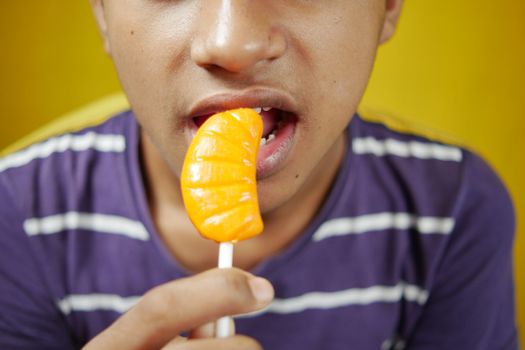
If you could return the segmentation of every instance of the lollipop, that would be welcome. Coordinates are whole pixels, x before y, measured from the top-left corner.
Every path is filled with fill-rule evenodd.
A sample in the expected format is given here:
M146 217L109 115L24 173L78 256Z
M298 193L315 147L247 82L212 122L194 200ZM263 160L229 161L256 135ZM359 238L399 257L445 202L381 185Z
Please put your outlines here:
M244 108L219 113L209 117L198 130L186 154L181 176L181 184L184 203L190 219L201 235L219 243L219 268L232 267L233 243L259 235L264 228L259 210L256 185L256 160L263 129L261 116L252 109ZM221 337L229 335L230 318L221 318L217 324L217 336Z

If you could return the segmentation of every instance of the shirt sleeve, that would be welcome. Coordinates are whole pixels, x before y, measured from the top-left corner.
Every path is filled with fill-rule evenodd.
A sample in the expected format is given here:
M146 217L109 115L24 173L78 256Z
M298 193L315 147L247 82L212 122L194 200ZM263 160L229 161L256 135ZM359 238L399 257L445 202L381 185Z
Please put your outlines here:
M515 323L512 248L515 228L513 207L509 195L500 180L485 162L476 155L465 152L464 169L462 182L454 209L455 225L431 288L428 301L412 334L407 341L407 350L455 350L459 349L480 350L518 350L517 333Z
M40 266L31 250L30 239L23 230L23 219L16 205L14 196L8 192L8 185L6 177L0 173L0 349L75 349L74 342L69 332L64 318L59 312L55 302L51 296Z

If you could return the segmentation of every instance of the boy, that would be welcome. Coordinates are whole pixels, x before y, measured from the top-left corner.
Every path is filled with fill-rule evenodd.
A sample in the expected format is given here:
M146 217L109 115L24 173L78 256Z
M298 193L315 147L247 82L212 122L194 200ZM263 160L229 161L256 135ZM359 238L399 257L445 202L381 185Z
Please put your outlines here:
M205 0L187 1L126 0L91 0L107 53L111 55L132 110L95 126L59 135L4 158L0 164L0 239L2 250L0 261L0 344L2 348L183 349L517 349L514 321L511 252L514 216L508 195L496 176L479 158L468 151L411 134L397 132L380 123L366 121L354 114L370 75L377 47L392 36L402 4L401 0L312 1L294 0ZM236 107L261 108L266 132L277 135L260 150L257 166L258 189L265 230L262 235L236 245L235 266L251 271L211 269L216 265L217 244L201 239L188 220L181 200L178 180L185 152L199 123L212 113ZM223 339L210 338L209 324L223 315L242 315L235 320L239 335Z

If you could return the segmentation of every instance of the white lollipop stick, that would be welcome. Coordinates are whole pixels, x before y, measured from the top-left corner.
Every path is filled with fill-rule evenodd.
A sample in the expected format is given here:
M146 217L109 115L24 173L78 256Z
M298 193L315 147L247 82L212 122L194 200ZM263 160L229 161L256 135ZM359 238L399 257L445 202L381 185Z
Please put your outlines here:
M220 243L219 249L218 266L220 268L231 268L233 265L233 243L229 242ZM227 337L231 335L231 326L233 322L231 317L227 316L219 319L216 323L216 328L215 333L217 338L223 338Z

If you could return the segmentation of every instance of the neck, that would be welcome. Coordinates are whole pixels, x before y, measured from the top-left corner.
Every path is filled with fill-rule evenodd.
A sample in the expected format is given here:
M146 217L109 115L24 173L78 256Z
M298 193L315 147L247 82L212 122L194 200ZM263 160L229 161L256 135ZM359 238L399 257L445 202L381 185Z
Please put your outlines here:
M218 247L216 243L202 238L197 232L186 215L182 199L179 180L166 163L148 137L141 133L141 149L143 173L149 206L153 221L160 236L168 249L177 261L190 272L199 272L216 266ZM326 196L330 189L345 153L346 135L342 135L334 144L327 154L295 195L283 205L269 213L263 215L265 228L262 234L251 239L237 243L235 247L235 266L248 270L252 268L265 259L280 252L292 243L304 230L312 220L324 201Z

